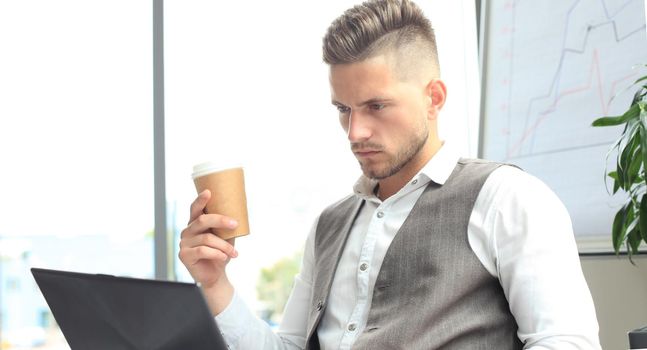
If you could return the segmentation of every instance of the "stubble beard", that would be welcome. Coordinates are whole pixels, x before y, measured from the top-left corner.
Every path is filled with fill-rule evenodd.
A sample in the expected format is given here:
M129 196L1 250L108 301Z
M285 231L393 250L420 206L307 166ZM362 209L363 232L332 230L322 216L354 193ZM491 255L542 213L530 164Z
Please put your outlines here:
M414 138L411 142L401 149L392 157L385 161L387 166L380 168L371 167L372 164L363 163L359 161L360 166L365 176L375 180L382 180L394 175L404 168L408 164L413 160L423 147L425 145L429 135L427 127L424 127L421 133Z

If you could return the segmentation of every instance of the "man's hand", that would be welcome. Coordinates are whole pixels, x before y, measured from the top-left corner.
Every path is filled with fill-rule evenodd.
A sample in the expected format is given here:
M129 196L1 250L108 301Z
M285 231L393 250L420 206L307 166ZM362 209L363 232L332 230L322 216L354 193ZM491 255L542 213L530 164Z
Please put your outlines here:
M214 315L220 313L229 303L233 294L233 287L227 279L225 268L230 259L239 256L234 247L234 239L226 241L211 233L211 228L224 228L231 229L237 227L237 222L229 217L217 214L205 214L204 209L211 196L210 190L202 191L191 205L190 222L181 234L179 258L186 267L195 281L201 284L206 299Z

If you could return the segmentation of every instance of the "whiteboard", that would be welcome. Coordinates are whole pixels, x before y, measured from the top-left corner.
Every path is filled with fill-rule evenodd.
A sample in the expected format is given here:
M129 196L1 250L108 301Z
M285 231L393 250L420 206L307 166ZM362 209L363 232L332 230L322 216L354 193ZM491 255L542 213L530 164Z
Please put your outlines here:
M644 0L557 0L543 1L521 0L492 0L485 4L482 27L482 93L481 156L488 159L513 163L541 179L559 196L569 211L580 250L582 240L598 242L597 249L611 250L610 233L614 214L627 197L623 192L611 197L605 187L605 155L621 132L621 128L592 128L591 122L599 116L621 114L629 105L633 92L620 93L645 72L644 66L647 62L647 37L645 29Z

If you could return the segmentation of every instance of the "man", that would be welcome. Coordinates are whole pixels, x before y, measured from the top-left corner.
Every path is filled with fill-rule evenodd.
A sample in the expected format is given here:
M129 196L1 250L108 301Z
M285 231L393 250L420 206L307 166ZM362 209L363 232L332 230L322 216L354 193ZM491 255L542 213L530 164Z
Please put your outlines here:
M191 221L182 234L179 257L202 288L209 305L231 348L238 349L556 349L599 349L598 327L592 300L581 271L568 214L555 195L537 179L516 168L479 160L462 159L437 136L437 118L448 93L440 75L434 35L430 24L416 5L406 0L373 0L350 9L331 24L323 43L324 61L329 65L332 102L364 175L354 185L354 194L323 211L307 240L302 268L297 277L277 335L253 315L236 294L226 275L227 262L238 255L233 245L209 233L210 228L235 228L236 222L220 215L202 213L211 194L202 192L191 206Z

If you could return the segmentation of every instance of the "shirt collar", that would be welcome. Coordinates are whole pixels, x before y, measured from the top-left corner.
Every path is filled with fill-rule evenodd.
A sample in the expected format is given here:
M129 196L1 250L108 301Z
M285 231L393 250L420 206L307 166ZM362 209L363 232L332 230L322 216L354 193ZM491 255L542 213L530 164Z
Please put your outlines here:
M440 185L443 185L447 180L453 171L460 157L455 148L448 142L444 141L442 146L438 151L421 170L416 176L420 176L422 175L426 176L431 180Z
M444 184L451 174L460 158L457 152L448 142L444 141L442 146L437 152L414 177L412 180L416 180L421 185L432 181L440 185ZM362 174L353 187L354 193L365 198L375 198L374 191L378 181L373 179L368 178Z

